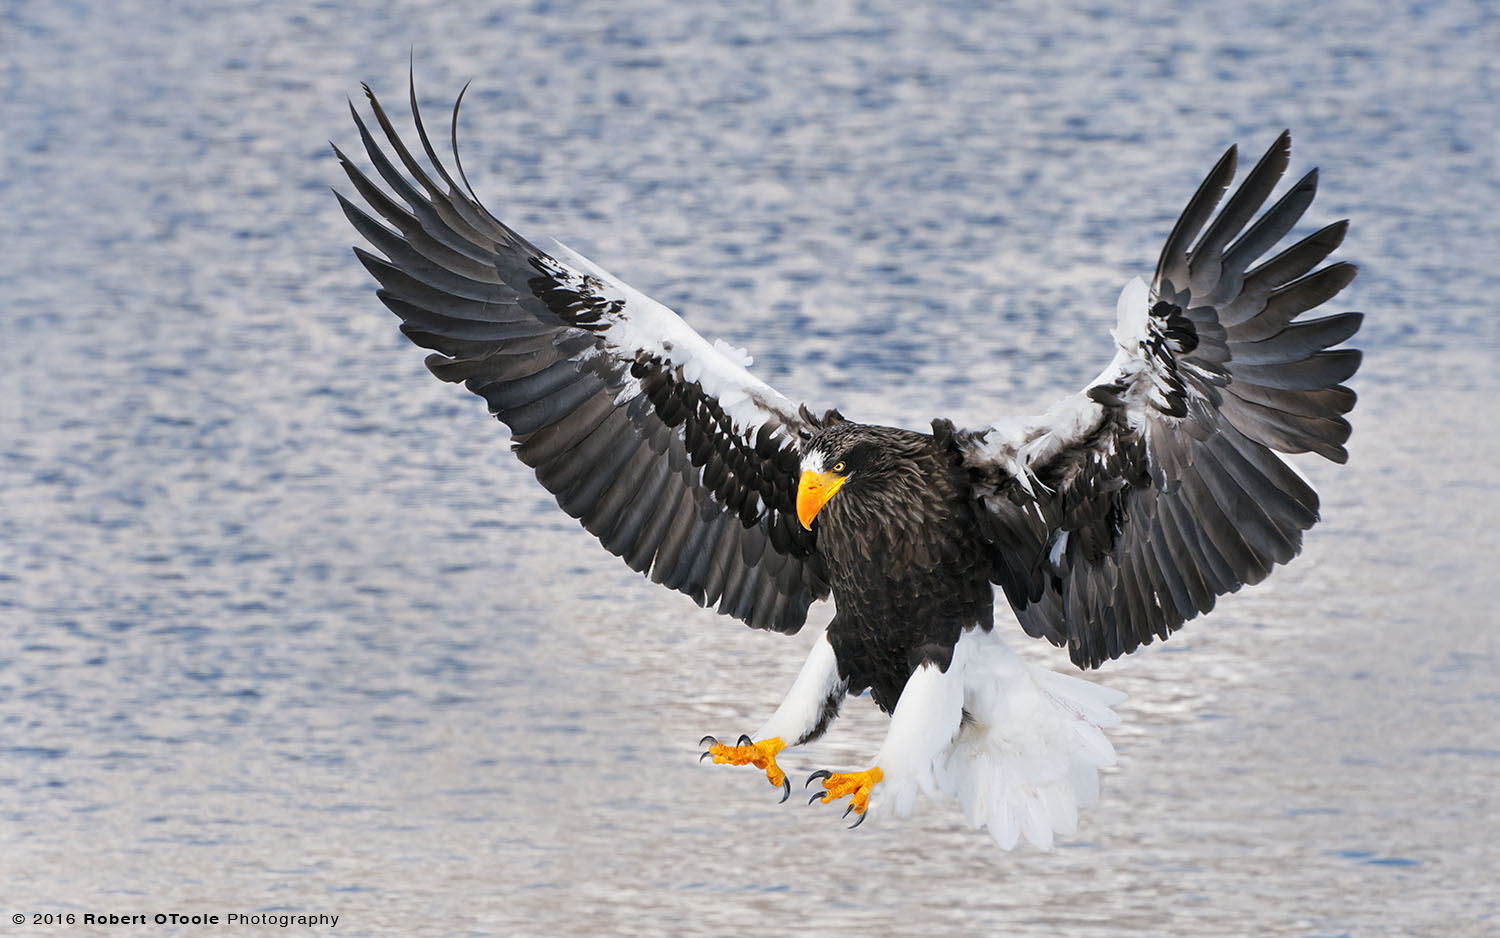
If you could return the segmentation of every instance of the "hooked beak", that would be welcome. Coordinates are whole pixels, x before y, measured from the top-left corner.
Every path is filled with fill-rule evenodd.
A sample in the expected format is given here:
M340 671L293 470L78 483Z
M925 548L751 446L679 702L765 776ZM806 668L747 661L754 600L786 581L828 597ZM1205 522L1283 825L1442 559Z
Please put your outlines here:
M801 476L797 496L797 510L799 519L804 528L810 530L813 519L846 481L846 477L829 472L804 471Z

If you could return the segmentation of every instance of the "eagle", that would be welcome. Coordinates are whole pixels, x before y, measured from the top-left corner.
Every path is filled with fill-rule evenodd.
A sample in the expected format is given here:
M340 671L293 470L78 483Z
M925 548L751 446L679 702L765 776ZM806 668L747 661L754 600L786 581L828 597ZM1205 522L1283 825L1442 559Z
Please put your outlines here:
M1280 454L1313 453L1343 464L1360 351L1342 347L1363 321L1354 311L1300 319L1348 286L1357 269L1345 261L1318 267L1343 240L1348 221L1331 223L1262 261L1294 228L1316 194L1315 168L1262 211L1289 165L1290 133L1282 133L1225 201L1237 164L1233 146L1216 162L1169 232L1151 280L1131 279L1118 298L1112 360L1085 388L1035 416L1004 417L986 426L962 427L939 417L924 431L866 424L795 402L751 374L744 352L700 335L673 312L556 241L540 248L483 208L457 156L458 95L451 118L451 170L436 154L409 84L413 125L428 167L407 146L367 84L364 88L379 136L349 101L371 174L333 147L362 205L336 191L343 213L374 250L354 249L409 341L432 351L425 364L439 380L466 385L510 431L513 451L567 512L634 571L756 629L796 634L815 601L832 599L835 611L780 704L760 727L727 744L705 736L703 760L758 768L786 801L791 785L777 758L827 731L846 698L867 693L891 723L867 767L812 773L813 801L849 800L843 815L910 814L918 794L956 799L966 821L1008 851L1023 838L1044 849L1077 831L1078 811L1098 800L1100 769L1115 762L1106 734L1125 695L1027 662L1006 644L994 622L997 587L1025 634L1065 647L1076 667L1089 670L1153 642L1294 557L1320 512L1316 492Z

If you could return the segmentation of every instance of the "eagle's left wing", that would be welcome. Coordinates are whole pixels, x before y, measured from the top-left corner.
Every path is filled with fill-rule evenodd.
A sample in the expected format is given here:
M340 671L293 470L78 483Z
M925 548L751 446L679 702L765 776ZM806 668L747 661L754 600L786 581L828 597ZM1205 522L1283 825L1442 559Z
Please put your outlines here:
M1355 394L1342 384L1359 366L1358 350L1327 350L1352 336L1363 318L1356 312L1294 322L1339 292L1356 274L1353 265L1339 263L1313 270L1342 240L1346 222L1332 224L1250 270L1251 264L1289 232L1314 196L1317 171L1312 171L1251 225L1289 162L1289 136L1283 133L1217 215L1213 212L1234 174L1235 150L1229 149L1189 202L1163 250L1152 285L1133 280L1120 296L1114 362L1084 390L1039 416L1003 421L981 431L960 431L940 420L933 426L972 480L977 517L992 552L993 579L1002 586L1027 633L1067 646L1076 665L1091 668L1161 637L1213 606L1218 596L1259 580L1300 551L1302 533L1318 519L1318 496L1277 453L1314 452L1342 464Z
M747 356L719 342L709 343L672 312L559 244L544 252L492 216L474 197L453 149L460 187L439 160L423 128L412 89L412 111L421 143L441 181L430 176L407 149L372 93L368 99L386 140L383 148L350 105L370 162L395 199L334 148L356 191L384 223L339 194L346 216L383 257L355 248L359 258L380 283L379 298L402 320L401 331L416 344L437 352L426 359L429 369L444 381L463 382L512 430L514 449L563 508L636 571L757 628L797 632L812 601L828 594L827 572L812 535L798 524L795 506L801 440L833 416L816 417L746 371Z

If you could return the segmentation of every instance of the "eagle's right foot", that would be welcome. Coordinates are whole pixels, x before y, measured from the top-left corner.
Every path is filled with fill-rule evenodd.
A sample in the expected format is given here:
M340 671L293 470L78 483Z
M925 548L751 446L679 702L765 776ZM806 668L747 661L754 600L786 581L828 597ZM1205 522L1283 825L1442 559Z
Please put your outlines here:
M782 788L782 802L786 802L790 792L789 780L776 763L775 756L787 746L779 737L772 737L755 743L747 735L741 735L738 744L732 746L720 744L715 737L705 736L699 743L709 747L700 757L700 761L712 757L714 764L753 765L765 771L769 782L773 786Z

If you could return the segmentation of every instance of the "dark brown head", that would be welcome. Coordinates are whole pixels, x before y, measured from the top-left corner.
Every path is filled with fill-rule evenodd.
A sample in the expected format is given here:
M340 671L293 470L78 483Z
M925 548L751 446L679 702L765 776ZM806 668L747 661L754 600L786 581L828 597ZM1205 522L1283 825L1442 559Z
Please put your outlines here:
M840 515L858 517L867 513L882 514L891 509L893 501L920 497L924 478L923 460L932 454L931 437L911 431L844 421L821 430L804 444L797 501L799 519L805 528L811 529L813 520L836 495L839 499Z

